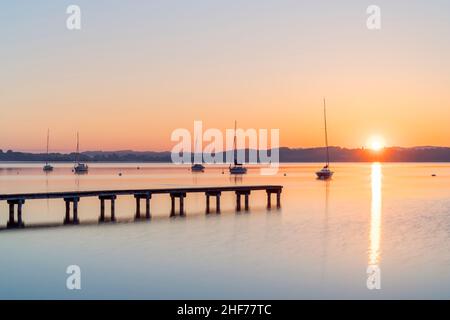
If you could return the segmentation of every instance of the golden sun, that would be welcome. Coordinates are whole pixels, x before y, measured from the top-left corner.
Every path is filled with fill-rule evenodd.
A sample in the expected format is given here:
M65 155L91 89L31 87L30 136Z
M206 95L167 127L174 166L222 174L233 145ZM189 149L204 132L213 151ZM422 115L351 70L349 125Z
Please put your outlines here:
M385 148L385 142L383 138L384 137L379 136L372 136L368 139L367 143L367 147L373 151L377 152Z

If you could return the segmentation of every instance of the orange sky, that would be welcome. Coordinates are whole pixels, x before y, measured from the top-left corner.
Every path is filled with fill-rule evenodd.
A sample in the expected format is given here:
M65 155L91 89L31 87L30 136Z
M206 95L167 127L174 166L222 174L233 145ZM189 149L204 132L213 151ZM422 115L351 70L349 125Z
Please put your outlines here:
M450 30L447 19L437 8L432 10L415 3L407 15L400 5L380 1L386 18L380 31L370 31L365 28L365 8L350 1L343 7L328 3L333 16L323 10L323 4L309 5L266 1L261 7L251 1L237 12L225 4L197 4L198 8L175 11L161 2L157 12L148 3L139 9L115 2L106 16L98 5L81 2L88 18L80 32L68 32L61 24L58 8L27 4L36 15L20 20L24 8L11 7L7 19L0 22L0 33L3 43L0 58L5 63L0 78L0 101L2 113L0 120L0 148L30 151L44 151L47 127L51 129L51 150L74 151L76 131L80 131L82 150L170 150L174 144L170 140L171 131L180 127L192 129L194 120L202 120L205 128L232 129L235 118L241 128L280 128L280 145L291 147L323 146L322 97L327 97L330 144L348 147L361 147L374 134L384 137L387 146L450 145L450 61ZM110 24L118 18L121 24Z

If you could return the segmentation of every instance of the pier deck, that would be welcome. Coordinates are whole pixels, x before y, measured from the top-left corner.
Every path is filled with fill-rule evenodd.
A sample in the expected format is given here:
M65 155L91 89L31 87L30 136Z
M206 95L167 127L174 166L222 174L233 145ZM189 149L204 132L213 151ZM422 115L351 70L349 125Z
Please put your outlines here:
M136 200L136 219L141 219L140 204L141 200L145 199L146 203L145 208L145 219L151 219L150 208L150 201L152 195L161 194L166 194L170 195L171 201L171 207L170 216L175 216L175 199L179 199L179 216L185 216L184 203L184 198L190 193L204 193L206 198L206 213L210 214L210 197L216 197L216 213L220 213L220 198L222 192L234 192L236 195L236 210L241 211L241 196L245 196L245 210L249 210L249 197L252 191L266 191L267 195L267 207L271 208L271 195L276 193L277 207L280 208L280 197L283 187L279 185L252 185L248 186L222 186L200 187L155 188L151 189L130 189L108 190L78 191L38 193L4 194L0 194L0 201L6 201L9 206L9 219L7 224L7 228L23 228L25 225L22 218L23 210L26 201L42 199L64 199L66 211L63 224L78 224L78 204L81 199L87 197L98 197L100 204L100 211L99 222L115 222L115 203L117 196L133 195ZM111 206L110 211L111 215L110 219L105 219L105 201L109 201ZM71 214L71 206L72 208L72 217Z

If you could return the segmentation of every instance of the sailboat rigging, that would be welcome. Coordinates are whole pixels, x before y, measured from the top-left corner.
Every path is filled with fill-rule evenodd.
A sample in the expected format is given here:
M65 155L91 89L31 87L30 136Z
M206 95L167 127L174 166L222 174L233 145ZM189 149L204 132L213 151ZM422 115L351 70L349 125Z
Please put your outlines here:
M318 179L326 180L329 179L333 176L333 172L331 171L329 167L330 163L329 151L328 138L327 123L326 106L326 102L324 98L324 114L325 134L326 155L326 164L320 171L316 172Z
M203 172L205 168L203 164L201 163L195 163L195 161L192 165L191 167L191 171L194 172ZM198 143L198 138L196 138L195 144L194 157L194 161L196 157L195 156L197 151Z
M247 168L244 167L243 164L239 163L237 160L237 139L236 135L237 127L237 121L235 120L234 138L233 155L234 160L234 164L232 167L230 164L229 170L230 174L246 174L247 172Z
M77 144L76 157L75 161L74 172L77 174L87 173L88 171L88 165L80 162L79 159L80 155L79 150L79 134L77 131Z
M52 171L53 170L53 166L49 164L48 159L49 161L49 130L48 128L47 134L47 138L46 155L46 162L43 168L43 171L48 172Z

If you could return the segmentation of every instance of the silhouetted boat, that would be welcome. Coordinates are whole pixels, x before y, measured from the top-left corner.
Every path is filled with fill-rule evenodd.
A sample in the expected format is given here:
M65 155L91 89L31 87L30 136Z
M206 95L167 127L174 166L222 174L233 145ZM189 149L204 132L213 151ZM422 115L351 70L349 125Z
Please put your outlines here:
M326 103L324 98L324 114L325 130L325 134L326 154L326 164L321 170L316 172L318 179L325 180L330 179L333 175L333 171L331 171L329 167L330 163L329 160L329 150L328 141L327 128L326 107Z
M236 135L237 127L237 123L235 120L234 139L234 147L233 152L234 160L234 164L232 167L230 164L229 170L230 174L235 174L237 175L242 174L246 174L247 172L247 168L246 168L242 165L244 164L238 163L237 158L237 150Z
M45 164L43 168L43 171L48 172L53 171L53 166L52 166L49 164Z
M77 163L74 167L74 172L77 173L87 173L88 171L88 165L83 163Z
M203 172L205 169L204 165L200 163L193 163L193 165L191 167L191 171L194 172ZM196 144L195 146L197 150L197 142L198 142L196 139ZM195 160L195 156L194 154L194 158ZM196 149L195 151L197 151Z
M53 166L48 163L49 153L49 130L48 128L47 137L47 145L46 152L47 158L46 163L43 168L43 170L44 172L48 172L53 171Z
M205 168L202 164L193 164L191 167L192 172L203 172Z
M74 169L73 169L76 174L80 174L87 173L88 171L88 165L83 163L79 162L79 134L77 131L77 146L76 159Z

